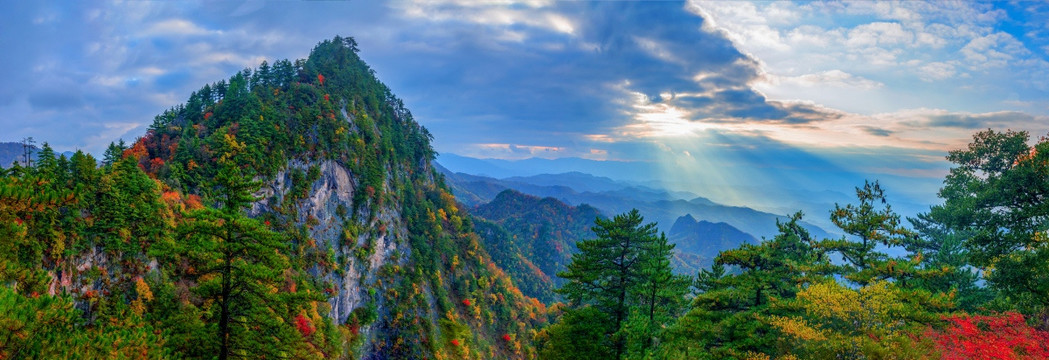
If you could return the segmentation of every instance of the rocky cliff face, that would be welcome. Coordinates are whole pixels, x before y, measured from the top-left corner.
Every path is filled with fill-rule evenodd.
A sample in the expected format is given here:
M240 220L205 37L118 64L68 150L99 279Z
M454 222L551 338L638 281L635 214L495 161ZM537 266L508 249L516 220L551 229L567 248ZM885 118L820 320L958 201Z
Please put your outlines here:
M289 163L288 168L279 172L255 194L260 200L254 204L250 212L251 216L258 217L268 212L275 212L287 201L292 203L296 215L295 222L301 224L314 223L308 229L308 236L316 242L316 246L322 249L331 249L336 257L347 258L342 275L322 272L318 264L310 271L332 284L335 295L329 301L332 307L330 316L335 322L344 323L350 312L362 304L362 299L368 294L360 285L374 282L373 274L386 262L388 255L397 249L394 240L387 245L386 238L390 233L379 234L375 241L376 249L367 259L359 260L351 255L352 248L366 245L371 233L361 234L344 242L340 238L348 226L355 226L359 228L377 228L378 222L385 220L399 219L399 214L390 214L394 209L382 209L380 217L370 221L355 219L339 209L354 209L353 195L357 186L354 175L345 167L334 161L327 160L311 163L296 161ZM312 167L318 168L319 177L307 186L309 196L299 201L288 196L293 189L292 170L308 171Z

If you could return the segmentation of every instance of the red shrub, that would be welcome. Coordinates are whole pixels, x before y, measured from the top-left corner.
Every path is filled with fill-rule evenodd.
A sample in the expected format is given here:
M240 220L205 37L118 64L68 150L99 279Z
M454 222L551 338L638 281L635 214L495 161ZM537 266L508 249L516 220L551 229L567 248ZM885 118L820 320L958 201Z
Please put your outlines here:
M295 323L297 328L304 337L309 337L315 330L310 321L310 320L300 313L296 318L296 322Z
M949 323L947 327L939 331L928 329L925 334L934 341L945 359L1049 359L1049 332L1039 330L1031 327L1024 320L1024 316L1014 312L1010 312L995 316L961 315L942 318Z
M469 299L466 299L462 300L463 305L468 306L472 305L471 304L471 301Z
M502 337L504 341L508 341L508 342L512 340L511 336L508 334L504 334Z
M163 159L159 158L153 158L150 162L150 168L153 172L157 172L164 164L165 163Z
M460 341L459 343L458 339L452 339L451 342L452 345L454 346L458 346L460 345Z
M185 202L188 210L193 210L203 208L202 200L199 195L190 194L187 197Z

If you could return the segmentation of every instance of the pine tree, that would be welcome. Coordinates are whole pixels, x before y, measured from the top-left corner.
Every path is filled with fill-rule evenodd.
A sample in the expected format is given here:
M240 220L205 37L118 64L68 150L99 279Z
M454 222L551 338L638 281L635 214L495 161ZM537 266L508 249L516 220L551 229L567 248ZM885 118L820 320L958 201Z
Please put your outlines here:
M788 315L791 311L775 307L778 302L794 298L802 285L825 280L830 269L824 254L813 246L816 242L800 224L802 213L798 212L791 216L787 222L778 222L779 233L773 239L757 244L745 244L736 249L724 251L718 255L710 270L704 270L697 276L696 287L699 293L694 300L688 313L680 318L668 332L668 340L659 351L665 358L690 357L704 354L713 358L743 358L749 353L774 354L779 335L766 320L770 315Z
M971 254L965 245L965 240L972 236L971 232L963 230L955 230L945 225L942 212L928 212L919 214L914 218L908 218L915 230L920 236L905 246L911 256L922 258L921 267L929 275L912 280L913 286L933 292L949 293L954 292L955 302L960 309L972 312L985 305L995 297L995 288L980 285L981 275L971 266Z
M642 268L653 245L657 240L655 223L642 224L644 220L636 208L628 213L615 216L612 220L597 219L592 230L597 235L596 239L582 241L578 243L579 253L573 255L567 271L557 274L568 281L558 292L564 295L574 306L590 305L609 315L609 323L606 327L616 359L623 358L625 342L620 331L629 314L637 285L643 281Z
M159 199L160 192L156 183L139 168L135 157L127 157L119 160L102 173L97 183L91 186L95 188L94 197L90 199L95 219L89 229L90 237L111 254L116 255L132 254L148 249L153 242L165 236L170 228L159 214L163 206ZM94 176L84 168L80 176L90 178Z
M630 342L637 358L645 356L649 350L658 345L657 335L662 329L678 316L686 299L692 279L687 276L677 275L672 272L671 261L675 244L669 244L665 234L662 234L646 248L645 260L641 264L640 275L641 281L635 290L638 298L636 307L632 315L636 320L631 330L636 340Z
M1025 313L1045 312L1049 305L1049 240L1049 208L1046 204L1049 197L1049 139L1043 137L1033 147L1027 144L1029 137L1027 132L985 130L975 134L968 148L950 151L947 159L955 164L938 194L945 202L930 209L930 217L957 236L961 236L970 262L981 270L989 284L1001 291L1010 307L1018 308Z
M845 262L840 271L848 279L860 285L865 285L877 279L888 279L905 281L918 273L917 262L892 257L885 253L876 249L879 245L886 247L899 247L915 238L916 234L901 225L900 216L894 212L886 201L883 189L877 181L873 182L867 181L862 188L856 187L856 193L860 204L849 204L844 207L836 204L831 214L831 221L848 235L854 236L857 240L846 238L824 240L819 246L827 251L839 254Z
M93 187L96 183L98 178L98 171L96 168L96 162L92 155L83 152L79 150L70 158L69 167L70 179L74 185L81 185Z
M127 148L127 147L123 139L119 139L119 143L110 143L105 152L103 158L103 166L109 166L115 163L123 158L123 153Z
M249 356L283 357L289 350L296 333L290 325L292 321L283 319L287 313L289 297L274 291L283 284L283 274L289 266L288 259L280 252L285 248L279 236L265 227L260 221L246 217L243 212L255 199L250 194L259 187L259 183L243 179L238 168L226 163L216 179L221 209L205 208L186 214L186 221L176 229L177 240L162 247L160 253L174 264L185 264L184 275L198 283L193 292L207 301L201 303L206 330L215 341L199 345L209 348L204 353L213 353L221 359Z
M35 167L35 171L40 177L53 182L58 175L59 169L58 159L57 161L54 151L47 142L44 142L40 151L37 153Z

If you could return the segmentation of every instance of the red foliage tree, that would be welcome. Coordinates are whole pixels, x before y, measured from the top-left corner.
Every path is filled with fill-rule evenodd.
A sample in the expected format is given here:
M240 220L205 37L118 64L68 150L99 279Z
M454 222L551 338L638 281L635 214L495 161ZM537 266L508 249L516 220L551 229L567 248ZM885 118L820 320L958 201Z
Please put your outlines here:
M471 304L471 301L469 299L465 299L462 301L463 305L468 306L472 305Z
M139 139L131 148L124 150L123 157L126 158L132 155L136 159L144 159L148 157L148 151L145 145L143 140Z
M996 316L958 315L943 318L949 325L938 332L930 328L926 332L926 336L933 340L942 354L942 358L947 360L976 359L1049 359L1049 332L1036 329L1025 323L1023 315L1014 312L1010 312Z
M458 346L460 345L460 341L459 343L458 339L452 339L451 342L452 345L454 346Z
M303 315L301 314L296 316L295 323L297 328L304 337L308 337L313 334L315 330L310 321L310 320Z
M512 340L511 335L507 334L504 334L502 337L504 341L508 341L508 342Z
M150 162L150 168L153 173L159 171L164 164L165 163L163 159L159 158L153 158Z

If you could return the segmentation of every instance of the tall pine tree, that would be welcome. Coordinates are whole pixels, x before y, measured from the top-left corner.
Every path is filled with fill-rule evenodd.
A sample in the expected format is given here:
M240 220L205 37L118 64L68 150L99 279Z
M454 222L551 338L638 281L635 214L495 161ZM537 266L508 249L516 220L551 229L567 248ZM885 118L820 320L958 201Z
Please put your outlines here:
M877 181L871 182L867 181L862 188L855 188L859 204L847 204L844 208L836 204L831 214L831 221L852 238L829 239L820 243L820 248L839 254L845 262L839 270L846 278L862 286L870 283L875 280L898 280L903 281L916 276L919 271L917 261L911 261L895 258L877 249L880 246L889 248L902 246L916 238L916 234L901 225L900 216L894 212L886 200L883 189Z
M193 292L203 300L198 306L203 315L204 333L211 335L195 337L209 339L200 344L172 344L176 346L198 347L179 351L198 351L225 359L232 357L255 357L280 358L287 357L297 333L292 327L289 316L296 304L288 302L297 299L277 291L283 284L283 276L289 265L281 238L259 221L245 216L244 211L254 200L251 193L259 188L259 183L244 179L236 166L226 163L216 179L218 199L222 208L204 208L188 213L184 222L176 230L177 238L175 242L167 244L160 251L169 263L178 265L176 273L197 284Z
M625 350L625 339L621 330L635 302L638 285L644 282L644 274L642 270L652 254L651 250L659 239L655 223L644 224L644 220L638 210L634 209L627 213L616 216L612 219L597 219L592 230L597 235L596 239L582 241L576 244L580 253L574 254L566 272L557 274L568 281L558 292L565 295L574 307L591 306L608 315L608 323L604 324L607 337L615 358L619 359L623 357Z

